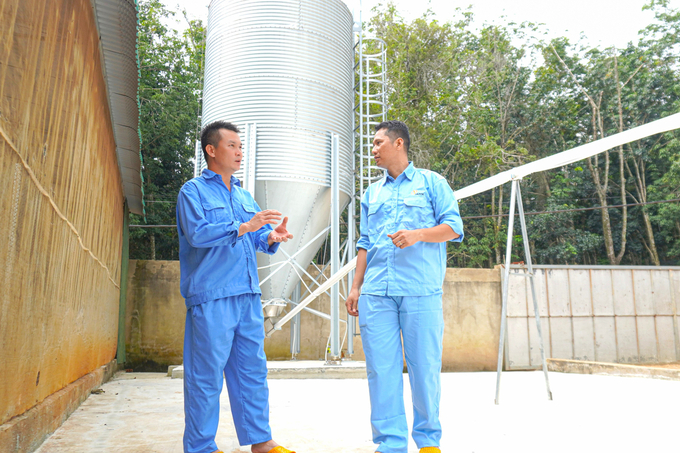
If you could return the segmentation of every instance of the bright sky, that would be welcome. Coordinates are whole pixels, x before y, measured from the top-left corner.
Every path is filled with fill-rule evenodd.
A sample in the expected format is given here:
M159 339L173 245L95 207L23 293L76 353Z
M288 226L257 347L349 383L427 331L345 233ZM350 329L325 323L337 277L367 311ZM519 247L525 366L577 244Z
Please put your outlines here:
M446 0L393 0L400 14L408 20L421 16L429 7L434 13L434 17L441 22L446 22L451 20L457 7L465 9L471 4L476 18L475 23L480 26L483 22L494 22L504 15L510 20L518 22L525 21L544 23L549 33L548 37L567 36L571 42L576 42L582 31L591 45L624 47L630 41L637 41L637 32L653 21L653 15L648 11L643 12L642 7L648 0L570 0L564 1L544 0ZM207 22L209 0L163 0L169 9L174 10L186 9L190 18L200 18ZM355 11L356 16L361 8L364 21L371 17L371 9L382 0L345 0L350 10ZM680 8L680 0L670 0L671 7Z

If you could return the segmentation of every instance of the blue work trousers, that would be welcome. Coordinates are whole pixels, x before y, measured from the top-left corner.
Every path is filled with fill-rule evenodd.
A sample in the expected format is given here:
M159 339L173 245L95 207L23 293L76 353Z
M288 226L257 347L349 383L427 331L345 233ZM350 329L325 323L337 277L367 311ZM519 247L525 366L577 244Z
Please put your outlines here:
M397 297L368 295L361 295L358 304L361 335L366 361L371 407L371 421L374 443L379 444L377 451L385 453L406 453L408 446L408 427L406 421L403 394L403 358L405 354L411 387L414 416L412 436L418 448L440 445L441 429L439 418L439 409L441 389L440 377L442 358L443 331L444 327L441 294L425 296L401 296Z
M267 441L272 438L269 423L269 412L266 357L264 351L264 330L260 294L243 294L210 301L189 307L186 318L184 349L184 389L185 429L183 443L185 453L210 453L218 449L215 440L219 420L220 406L219 400L225 375L231 410L240 445L250 445Z

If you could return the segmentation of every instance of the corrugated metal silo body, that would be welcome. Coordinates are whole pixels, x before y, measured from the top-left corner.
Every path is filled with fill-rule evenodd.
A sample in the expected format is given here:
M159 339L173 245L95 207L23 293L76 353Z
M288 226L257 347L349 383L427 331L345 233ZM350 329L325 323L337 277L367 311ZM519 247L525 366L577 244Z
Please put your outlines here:
M352 161L353 18L346 5L339 0L214 0L210 4L207 37L203 114L203 125L219 119L233 122L241 128L245 159L237 176L242 180L250 156L246 147L246 124L254 124L255 138L255 198L262 209L277 209L289 217L288 228L295 238L281 246L291 256L330 224L331 172L330 133L337 134L340 139L340 209L348 203L353 182ZM288 298L299 280L295 271L288 266L262 285L263 299ZM324 234L295 258L303 267L307 267L324 239ZM281 252L272 257L261 255L258 259L259 267L286 260ZM262 281L276 266L259 271Z

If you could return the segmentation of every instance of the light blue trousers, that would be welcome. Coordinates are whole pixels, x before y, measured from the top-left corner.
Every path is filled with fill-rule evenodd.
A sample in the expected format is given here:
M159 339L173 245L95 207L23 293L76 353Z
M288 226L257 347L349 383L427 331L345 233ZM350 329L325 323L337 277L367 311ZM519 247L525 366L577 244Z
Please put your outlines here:
M185 429L183 441L184 453L210 453L218 449L215 442L220 410L220 396L225 376L233 419L240 445L250 445L267 441L272 438L269 423L269 411L266 358L264 351L264 337L263 316L259 294L246 294L214 300L188 308L186 319L184 349L184 391Z
M359 296L359 319L363 348L365 353L371 406L371 420L374 443L379 444L377 451L388 453L407 453L408 441L408 429L405 414L403 394L403 366L402 337L412 393L414 417L412 436L418 448L440 445L441 429L439 418L439 408L441 388L440 379L442 356L443 331L444 327L441 294L426 296L402 296L398 297L367 295Z

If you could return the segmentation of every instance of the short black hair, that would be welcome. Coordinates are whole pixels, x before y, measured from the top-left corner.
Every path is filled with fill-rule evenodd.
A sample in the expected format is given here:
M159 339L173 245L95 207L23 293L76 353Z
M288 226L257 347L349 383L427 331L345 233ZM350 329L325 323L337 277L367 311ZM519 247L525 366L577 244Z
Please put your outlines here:
M383 122L375 126L375 133L383 129L387 129L386 133L390 138L394 142L398 137L403 139L405 148L407 152L409 151L410 139L409 131L407 126L404 122L391 120Z
M206 149L209 144L217 147L221 138L219 130L224 129L238 133L240 132L237 126L227 121L217 120L204 127L201 132L201 145L206 165L208 161L208 156Z

